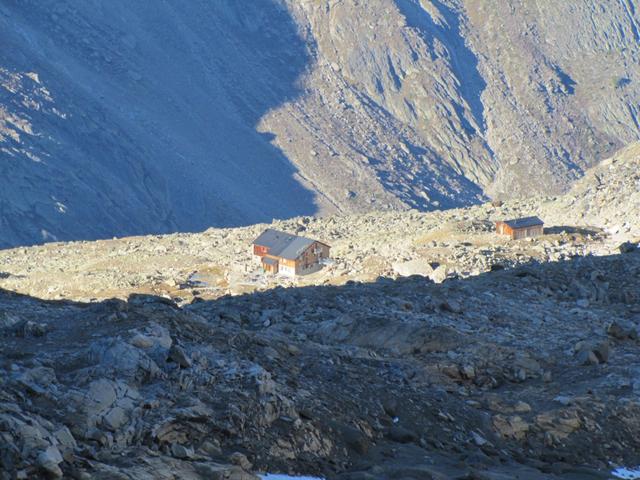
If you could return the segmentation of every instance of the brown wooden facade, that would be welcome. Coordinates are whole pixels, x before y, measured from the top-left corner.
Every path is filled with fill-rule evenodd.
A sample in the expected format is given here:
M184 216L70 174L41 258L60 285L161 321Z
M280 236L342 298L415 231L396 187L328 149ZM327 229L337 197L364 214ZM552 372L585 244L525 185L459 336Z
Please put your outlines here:
M310 268L316 265L326 258L329 258L330 250L329 246L316 241L303 252L295 261L296 272L301 272Z
M269 249L268 247L254 244L253 247L253 254L261 257L268 254Z
M534 225L519 227L513 227L502 221L498 221L496 224L496 231L500 234L504 234L510 236L513 240L540 236L544 234L543 225Z
M279 271L279 259L268 256L263 256L261 263L264 271L273 274L277 274Z

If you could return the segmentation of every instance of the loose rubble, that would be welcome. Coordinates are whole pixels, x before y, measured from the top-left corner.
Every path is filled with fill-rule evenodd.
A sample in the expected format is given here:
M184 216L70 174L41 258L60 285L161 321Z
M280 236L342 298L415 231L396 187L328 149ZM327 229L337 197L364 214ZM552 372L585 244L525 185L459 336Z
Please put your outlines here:
M343 480L431 478L608 478L613 465L640 465L640 356L640 248L617 248L622 242L636 243L634 224L620 236L592 227L549 224L546 237L513 242L492 234L489 219L533 208L530 204L483 205L466 210L421 214L413 212L277 222L278 226L325 236L335 247L334 264L294 284L276 277L257 277L246 241L262 226L162 237L145 237L88 243L55 244L0 253L0 480L51 478L148 480L158 478L257 480L261 471Z
M3 478L158 478L169 474L182 478L220 478L253 479L258 471L285 471L334 478L397 478L401 475L441 475L457 479L475 472L512 475L523 469L533 479L580 471L596 479L609 463L632 464L639 461L640 413L637 352L640 317L640 252L623 255L581 257L556 263L535 263L438 284L420 275L344 285L277 289L192 303L181 307L162 297L134 294L127 299L87 303L40 300L9 292L0 293L0 310L7 319L1 333L0 444ZM15 320L43 323L45 333L38 336L15 335ZM577 305L578 298L589 299L588 308Z

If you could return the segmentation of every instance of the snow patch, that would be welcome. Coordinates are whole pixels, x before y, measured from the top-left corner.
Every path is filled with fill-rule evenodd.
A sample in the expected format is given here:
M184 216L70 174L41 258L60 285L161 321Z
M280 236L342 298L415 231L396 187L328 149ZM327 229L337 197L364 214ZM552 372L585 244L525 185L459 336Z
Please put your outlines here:
M292 476L280 474L264 474L259 476L263 480L324 480L320 477L298 476Z
M614 477L619 479L632 480L640 480L640 466L632 468L621 467L616 469L611 472Z

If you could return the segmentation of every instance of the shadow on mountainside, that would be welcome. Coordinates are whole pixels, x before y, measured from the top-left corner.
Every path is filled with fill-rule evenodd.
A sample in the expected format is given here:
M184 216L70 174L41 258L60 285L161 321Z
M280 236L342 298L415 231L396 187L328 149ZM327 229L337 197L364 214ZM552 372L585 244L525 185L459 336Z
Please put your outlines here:
M0 103L6 110L0 141L4 144L0 173L0 246L26 245L55 240L82 240L179 231L199 231L212 226L236 226L316 213L315 195L300 183L294 166L272 142L272 136L256 131L262 116L299 95L298 80L309 64L308 49L287 9L274 0L246 3L193 1L187 9L154 2L107 2L96 8L90 3L44 0L27 8L18 4L4 7L0 15L0 41L12 55L0 55Z
M8 292L0 292L0 412L0 430L6 441L0 444L0 466L8 472L19 470L35 476L38 454L53 442L61 454L56 464L66 473L83 472L98 480L118 472L134 479L143 478L141 472L205 478L223 470L234 479L246 478L237 469L320 474L332 479L483 478L502 474L505 478L572 479L603 478L612 464L640 464L640 414L634 372L640 370L638 331L640 323L640 252L606 257L580 257L565 262L526 265L435 285L421 276L333 286L283 288L211 301L198 301L180 308L167 298L143 295L91 304L64 301L44 301Z

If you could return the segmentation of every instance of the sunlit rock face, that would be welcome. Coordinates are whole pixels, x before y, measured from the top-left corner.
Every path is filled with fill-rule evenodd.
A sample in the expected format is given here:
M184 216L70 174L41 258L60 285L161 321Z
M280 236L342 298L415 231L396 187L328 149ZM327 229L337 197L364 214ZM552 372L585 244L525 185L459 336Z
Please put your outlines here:
M149 1L78 2L48 0L4 3L0 11L0 141L0 246L56 240L84 239L246 224L297 215L416 208L425 210L468 205L489 197L506 198L564 191L584 170L626 144L640 138L637 99L640 95L640 18L631 1L590 0L586 2L445 0L298 1L274 0L247 2L194 0L181 7Z

